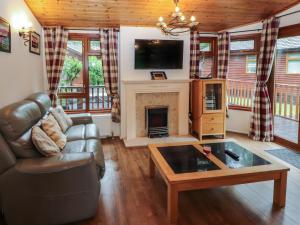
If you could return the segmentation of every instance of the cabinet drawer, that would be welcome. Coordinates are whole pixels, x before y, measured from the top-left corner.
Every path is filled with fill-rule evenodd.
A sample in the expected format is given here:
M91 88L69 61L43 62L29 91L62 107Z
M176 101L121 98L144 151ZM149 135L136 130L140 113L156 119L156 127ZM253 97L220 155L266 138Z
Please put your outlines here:
M202 122L203 124L212 123L223 123L224 119L224 115L222 114L204 114L202 117Z
M222 134L224 131L224 126L223 122L221 123L205 123L207 124L203 123L202 126L202 133L203 135L216 134Z

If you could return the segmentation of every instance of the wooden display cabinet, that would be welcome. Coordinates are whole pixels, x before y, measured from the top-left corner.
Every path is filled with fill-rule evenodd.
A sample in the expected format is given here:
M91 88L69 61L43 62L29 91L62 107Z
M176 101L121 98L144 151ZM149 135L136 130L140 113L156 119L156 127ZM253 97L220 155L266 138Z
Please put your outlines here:
M191 94L192 102L192 132L197 134L201 141L203 136L212 135L222 135L225 139L226 126L225 128L226 114L226 81L223 79L208 79L206 80L193 80L192 85L192 96Z

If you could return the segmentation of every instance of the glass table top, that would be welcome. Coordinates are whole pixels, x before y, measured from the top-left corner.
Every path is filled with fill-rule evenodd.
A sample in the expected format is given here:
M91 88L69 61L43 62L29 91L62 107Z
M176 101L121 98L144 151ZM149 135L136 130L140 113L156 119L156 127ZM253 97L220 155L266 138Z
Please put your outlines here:
M213 156L214 155L221 161L230 168L239 168L255 166L266 165L271 164L271 163L256 155L250 151L242 147L234 142L222 142L220 143L212 143L204 144L200 145L203 147L206 146L210 146L212 151ZM226 153L226 151L232 152L238 156L238 159L233 157Z
M167 162L172 169L175 174L196 172L200 172L216 170L220 170L220 168L210 160L202 153L198 149L192 145L184 145L182 146L175 146L159 147L157 148L163 157ZM202 147L206 146L210 146L212 150L212 154L225 164L229 168L234 169L239 168L256 166L272 164L248 150L233 142L221 142L219 143L211 143L201 144Z
M159 152L160 152L169 165L176 174L193 172L206 171L216 170L221 169L217 166L211 161L195 147L191 145L185 145L183 146L176 146L162 147L158 147Z

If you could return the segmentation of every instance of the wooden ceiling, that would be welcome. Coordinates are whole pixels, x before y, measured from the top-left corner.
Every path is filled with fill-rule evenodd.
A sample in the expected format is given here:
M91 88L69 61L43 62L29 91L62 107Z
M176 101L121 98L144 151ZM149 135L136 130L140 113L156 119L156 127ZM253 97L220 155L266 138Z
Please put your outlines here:
M172 0L24 0L42 25L46 26L59 25L67 27L113 27L121 25L146 26L155 26L159 16L168 16L174 9L174 5ZM199 23L199 30L204 31L218 31L243 25L258 21L264 18L271 16L300 2L295 0L180 0L179 5L182 10L195 15Z

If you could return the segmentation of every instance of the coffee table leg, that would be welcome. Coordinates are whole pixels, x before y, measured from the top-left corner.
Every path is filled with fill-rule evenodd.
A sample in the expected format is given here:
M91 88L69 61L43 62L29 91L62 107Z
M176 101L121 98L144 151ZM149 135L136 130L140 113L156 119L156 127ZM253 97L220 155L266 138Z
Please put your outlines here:
M153 161L151 155L149 158L149 174L150 178L153 178L155 174L155 165Z
M177 225L178 213L178 195L179 193L175 187L169 184L168 187L168 205L167 203L168 218L171 225Z
M280 207L285 207L286 200L286 196L287 178L287 172L282 172L280 176L280 179L276 180L274 180L274 191L273 200L273 204Z

